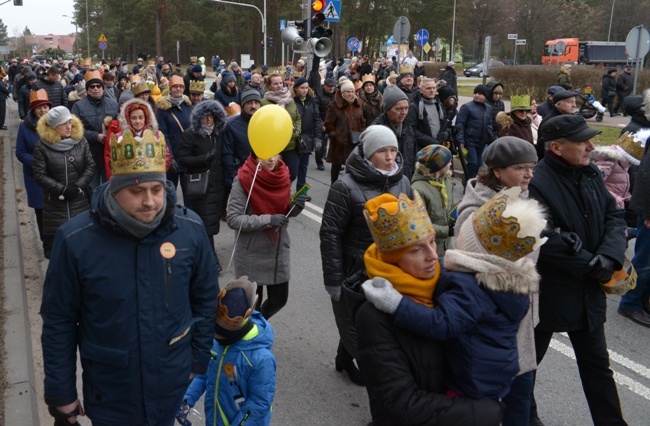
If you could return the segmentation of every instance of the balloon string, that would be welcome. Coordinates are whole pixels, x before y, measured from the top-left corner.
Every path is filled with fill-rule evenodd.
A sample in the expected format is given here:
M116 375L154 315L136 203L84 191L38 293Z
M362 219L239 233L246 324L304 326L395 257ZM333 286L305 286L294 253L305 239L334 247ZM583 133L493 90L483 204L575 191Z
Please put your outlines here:
M258 172L262 167L261 163L258 162L254 175L248 195L243 211L243 215L245 215L251 197ZM241 220L239 228L235 240L229 262L226 271L229 271L233 260L237 244L243 225L243 220Z

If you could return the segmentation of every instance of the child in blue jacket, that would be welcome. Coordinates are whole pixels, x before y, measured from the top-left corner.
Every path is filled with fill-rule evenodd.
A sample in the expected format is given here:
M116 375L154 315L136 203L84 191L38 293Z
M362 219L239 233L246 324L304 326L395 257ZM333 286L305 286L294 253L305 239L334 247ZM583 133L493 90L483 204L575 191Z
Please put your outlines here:
M249 281L246 275L229 282L219 295L217 318L215 328L215 337L207 373L195 376L185 395L185 404L180 410L178 419L181 424L188 424L186 420L187 414L205 392L205 407L206 425L270 425L271 409L275 391L276 373L275 357L271 351L274 338L273 328L258 311L253 310L257 300L257 284Z

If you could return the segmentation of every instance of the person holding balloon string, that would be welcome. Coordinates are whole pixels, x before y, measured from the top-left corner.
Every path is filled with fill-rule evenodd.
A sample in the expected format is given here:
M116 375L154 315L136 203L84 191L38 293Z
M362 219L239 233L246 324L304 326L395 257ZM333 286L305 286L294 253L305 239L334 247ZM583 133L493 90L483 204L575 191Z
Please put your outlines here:
M292 198L290 174L289 169L279 154L286 146L288 140L294 136L292 118L286 110L276 105L268 105L259 109L251 119L248 132L251 145L251 154L239 169L233 182L227 206L227 222L229 227L237 232L233 254L236 276L247 275L250 280L258 283L258 300L256 308L267 320L276 313L287 303L290 274L290 240L288 230L289 219L300 214L304 207L308 187L302 188ZM262 304L264 287L267 287L267 298Z
M282 75L278 73L273 73L268 76L267 84L268 90L264 93L264 97L261 102L262 107L269 105L277 105L286 111L289 115L291 119L292 131L291 137L287 139L285 145L281 150L282 159L288 168L291 183L297 178L300 159L300 155L298 152L299 141L302 130L302 125L301 118L296 104L288 87L284 85ZM273 140L264 127L259 130L265 134L264 138L266 144Z

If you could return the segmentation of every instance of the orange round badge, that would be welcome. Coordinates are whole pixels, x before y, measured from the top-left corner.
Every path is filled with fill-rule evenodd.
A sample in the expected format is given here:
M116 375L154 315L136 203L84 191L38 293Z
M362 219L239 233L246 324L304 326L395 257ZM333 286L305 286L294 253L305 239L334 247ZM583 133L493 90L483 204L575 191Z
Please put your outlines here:
M170 259L174 257L176 253L176 249L174 245L170 242L166 242L161 245L160 250L161 255L166 259Z

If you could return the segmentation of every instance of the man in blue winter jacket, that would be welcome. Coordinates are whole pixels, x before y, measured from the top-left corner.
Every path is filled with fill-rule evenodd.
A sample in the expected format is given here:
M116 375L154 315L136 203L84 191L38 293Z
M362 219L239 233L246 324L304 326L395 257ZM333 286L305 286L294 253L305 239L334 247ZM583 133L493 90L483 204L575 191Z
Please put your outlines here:
M129 130L124 133L120 144L111 140L112 179L94 190L90 211L79 215L58 229L45 281L41 310L43 320L42 341L45 373L44 392L50 414L58 420L74 423L78 415L87 414L94 425L172 425L188 384L195 375L205 373L209 362L219 289L216 263L203 223L195 213L185 208L177 207L174 186L165 179L165 142L147 129L141 139L136 140ZM77 350L79 350L83 372L83 408L77 396L76 376Z

